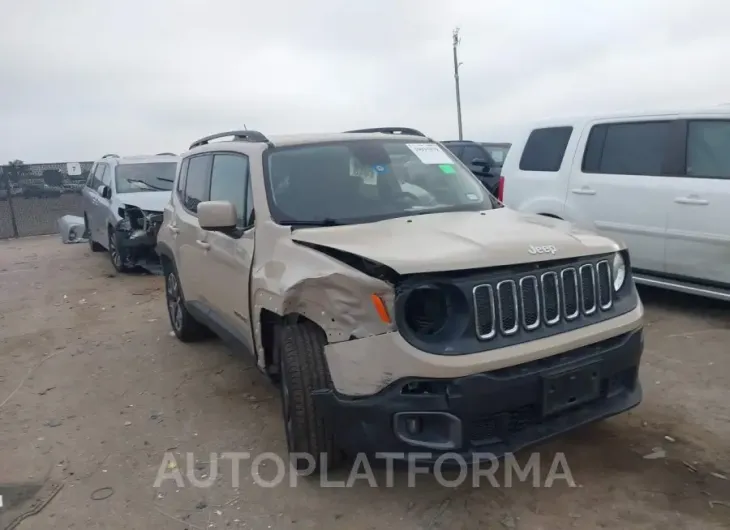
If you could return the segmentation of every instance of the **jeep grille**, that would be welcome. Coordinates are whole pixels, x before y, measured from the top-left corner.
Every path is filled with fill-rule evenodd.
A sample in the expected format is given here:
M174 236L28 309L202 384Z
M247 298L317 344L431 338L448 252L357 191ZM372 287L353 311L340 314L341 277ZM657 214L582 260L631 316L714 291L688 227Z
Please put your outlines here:
M497 335L510 336L522 331L529 332L544 326L553 326L562 321L573 321L581 314L588 316L600 311L606 311L612 307L614 294L612 288L611 267L606 259L595 264L589 263L576 267L570 266L557 271L549 271L538 274L527 274L518 278L500 281L494 285L487 283L479 284L473 288L473 296L477 337L484 341L492 339Z

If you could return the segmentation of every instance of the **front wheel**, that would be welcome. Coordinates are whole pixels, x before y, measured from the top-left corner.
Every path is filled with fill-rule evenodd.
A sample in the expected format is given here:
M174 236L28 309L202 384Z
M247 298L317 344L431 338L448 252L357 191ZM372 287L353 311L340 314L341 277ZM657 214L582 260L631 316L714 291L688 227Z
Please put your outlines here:
M125 262L125 258L123 252L119 247L115 231L110 227L108 231L109 236L108 239L108 250L111 262L115 270L120 273L127 272L129 269Z
M291 458L295 458L292 463L297 471L312 470L317 473L331 469L336 469L342 462L343 456L336 446L333 435L326 419L318 409L312 394L314 391L331 388L331 381L324 354L326 339L323 331L315 325L309 322L283 326L277 330L276 338L281 370L281 380L280 384L283 416L288 450Z

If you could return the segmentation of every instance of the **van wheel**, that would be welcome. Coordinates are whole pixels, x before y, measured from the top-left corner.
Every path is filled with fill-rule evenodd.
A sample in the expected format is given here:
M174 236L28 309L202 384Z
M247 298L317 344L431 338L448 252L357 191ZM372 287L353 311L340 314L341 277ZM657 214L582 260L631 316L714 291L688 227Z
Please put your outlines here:
M84 217L85 229L85 237L87 237L89 245L91 252L100 252L104 251L103 246L93 240L91 228L87 215L85 213Z
M194 342L200 340L209 336L208 329L197 321L189 312L186 307L183 293L177 272L173 266L166 266L165 272L166 300L170 322L175 335L181 342Z
M276 333L277 348L280 360L282 409L288 449L290 456L295 453L313 458L315 473L337 468L342 463L343 455L336 447L334 439L326 420L316 406L312 392L331 388L331 380L324 355L326 339L322 330L310 322L281 326ZM312 462L307 462L298 457L292 464L300 472L308 469Z

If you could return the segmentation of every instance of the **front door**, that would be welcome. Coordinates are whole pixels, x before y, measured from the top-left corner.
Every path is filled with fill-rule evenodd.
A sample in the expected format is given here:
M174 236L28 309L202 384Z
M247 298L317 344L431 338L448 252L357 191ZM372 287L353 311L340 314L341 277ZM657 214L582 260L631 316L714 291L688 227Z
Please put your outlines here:
M684 176L668 179L667 186L671 189L671 201L667 226L667 249L666 253L667 273L689 278L722 284L730 286L730 120L692 120L686 123L686 157L684 167Z
M248 159L245 155L230 153L218 153L214 155L211 175L209 200L214 201L230 201L236 208L238 219L236 229L227 233L212 231L206 232L206 242L210 245L205 266L206 272L201 279L201 288L204 292L213 317L219 319L226 327L251 353L255 352L252 331L249 285L254 248L253 205L250 185Z
M663 176L671 122L665 121L598 124L584 132L578 147L578 153L585 153L583 159L574 159L565 201L568 220L627 244L633 267L656 272L664 272L665 235L670 196L667 185L671 177Z

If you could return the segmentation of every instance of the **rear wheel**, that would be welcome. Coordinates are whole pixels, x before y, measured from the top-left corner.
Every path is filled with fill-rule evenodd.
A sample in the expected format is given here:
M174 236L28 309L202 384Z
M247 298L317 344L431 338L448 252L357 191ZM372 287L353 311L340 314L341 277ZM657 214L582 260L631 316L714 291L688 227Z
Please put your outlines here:
M309 468L314 462L314 471L319 472L337 468L342 462L343 456L336 446L335 441L327 420L317 408L312 392L331 388L331 380L324 355L324 349L326 338L323 331L311 322L281 326L277 331L276 338L281 370L281 387L282 408L287 444L290 456L305 455L309 462L297 457L292 463L298 472Z
M197 321L187 310L183 293L177 272L173 266L167 265L165 270L166 298L169 318L174 333L179 340L183 342L192 342L203 339L209 335L208 329Z
M90 223L86 214L84 215L85 229L85 237L87 237L89 245L91 252L100 252L104 250L103 246L93 240L92 235L92 231Z

